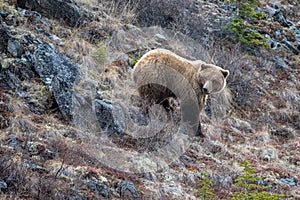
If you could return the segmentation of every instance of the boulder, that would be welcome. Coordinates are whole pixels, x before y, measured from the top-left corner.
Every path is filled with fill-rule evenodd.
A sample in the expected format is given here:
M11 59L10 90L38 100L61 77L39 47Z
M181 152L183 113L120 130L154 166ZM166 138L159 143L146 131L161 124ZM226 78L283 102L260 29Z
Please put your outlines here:
M140 194L139 193L132 182L130 182L122 180L118 184L117 191L121 196L124 199L136 199L140 198Z
M95 102L96 104L96 115L100 124L103 133L105 133L109 135L117 133L118 134L125 133L126 125L126 120L125 115L121 106L117 104L111 104L106 102L102 100L97 99Z
M83 181L85 185L87 185L90 189L95 191L101 195L103 197L109 198L111 195L111 191L106 185L89 180L85 180Z
M22 80L30 80L38 75L43 82L45 84L49 87L49 91L52 91L56 102L65 119L70 122L72 119L72 94L73 96L72 88L79 72L79 66L66 56L55 48L52 44L48 44L37 37L24 33L19 33L19 32L12 34L13 31L10 27L0 24L0 44L0 52L7 55L0 58L0 87L6 89L13 89L22 88Z
M62 20L68 25L72 27L74 27L80 25L82 21L80 9L78 8L74 1L54 0L45 0L41 1L31 0L17 0L17 6L27 10L36 11L47 17Z
M67 57L52 46L45 43L40 44L36 45L33 55L36 62L34 66L35 70L39 75L43 82L51 88L53 92L56 101L58 105L61 112L66 120L70 122L72 119L72 108L73 110L72 101L72 88L79 72L79 66L74 63Z

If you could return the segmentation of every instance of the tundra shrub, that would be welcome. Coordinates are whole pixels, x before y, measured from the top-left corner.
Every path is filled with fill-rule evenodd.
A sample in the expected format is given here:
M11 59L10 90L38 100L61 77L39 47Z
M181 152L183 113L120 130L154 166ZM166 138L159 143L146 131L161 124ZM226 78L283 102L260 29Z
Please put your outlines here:
M255 11L259 6L259 1L257 0L253 0L247 1L243 0L241 1L233 0L228 1L235 5L236 9L231 21L224 27L224 29L229 31L232 35L232 39L240 42L248 46L259 47L269 47L269 44L267 42L267 38L266 38L258 32L257 33L255 24L260 20L265 18L265 14L263 12Z
M213 184L212 180L209 179L207 173L204 173L203 175L203 179L199 181L198 187L201 188L194 194L202 200L213 199L215 198L215 196L213 192L212 184Z
M244 168L243 173L237 177L235 184L235 186L240 190L236 191L231 199L232 200L276 200L283 196L284 195L278 194L271 194L265 191L266 189L265 187L257 184L257 182L261 179L255 176L255 169L251 167L251 166L248 160L245 160L243 164L240 165Z

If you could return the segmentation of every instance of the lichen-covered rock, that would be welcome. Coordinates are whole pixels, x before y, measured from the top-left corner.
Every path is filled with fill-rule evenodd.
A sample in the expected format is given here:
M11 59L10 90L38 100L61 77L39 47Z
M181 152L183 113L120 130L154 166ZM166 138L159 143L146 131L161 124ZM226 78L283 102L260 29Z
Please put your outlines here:
M43 173L49 173L49 172L46 168L41 166L30 160L26 160L28 161L25 161L25 166L29 169L33 171L35 171Z
M72 62L70 59L50 45L45 43L37 44L33 55L36 62L34 66L35 70L39 75L43 82L47 85L51 87L56 101L63 115L68 121L72 121L72 108L73 110L72 101L72 88L74 85L76 79L79 72L79 66Z
M82 20L81 18L81 14L80 10L73 1L51 0L35 1L37 0L17 0L17 5L22 8L29 10L31 10L36 11L47 17L62 20L68 25L72 27L74 27L81 24Z
M20 86L22 80L29 80L31 79L36 75L32 68L33 62L27 58L29 58L30 52L26 50L27 46L31 43L26 38L28 35L21 33L13 33L12 29L3 24L0 24L0 53L3 53L3 56L0 57L0 88L12 89Z
M0 45L1 43L0 48L0 53L4 53L6 50L9 37L7 31L7 30L0 22Z
M79 72L79 66L72 62L69 58L59 51L52 45L46 43L34 36L24 33L10 34L13 30L6 26L0 24L0 42L3 44L0 48L0 52L9 53L9 57L0 57L0 87L10 89L22 88L22 80L30 80L35 77L37 73L42 81L52 90L55 100L64 118L70 122L72 119L72 88Z
M23 49L21 44L19 40L11 38L8 40L7 51L14 57L21 57L21 56L23 53Z
M79 68L68 58L63 54L50 45L45 43L40 44L36 45L33 55L36 62L34 67L36 71L39 75L42 81L47 85L51 85L53 81L54 78L56 77L60 79L65 79L65 83L67 87L69 87L73 85Z
M17 149L19 146L19 142L17 137L15 136L10 137L7 141L6 141L8 145L14 148L15 149Z
M40 66L39 75L43 76L43 80L45 84L48 84L48 86L52 87L53 92L58 105L66 119L71 120L72 96L71 87L75 80L78 69L74 64L71 66L75 66L73 68L68 65L64 67L65 65L58 63L55 65L55 61L51 64L46 62L49 61L53 61L55 54L50 57L45 57L40 59L38 63L34 63L28 60L32 55L28 52L22 55L22 58L5 58L2 60L0 60L1 67L0 69L1 73L0 78L0 84L1 88L14 89L19 88L19 92L25 87L21 87L23 80L30 80L36 76L34 68L35 66L36 70ZM44 76L44 71L42 70L43 66L50 72L54 74L48 74ZM51 71L52 67L46 67L48 66L59 66L60 71L53 70ZM73 76L74 81L70 81L70 77L66 78L64 76ZM70 63L65 58L62 62L66 64ZM63 70L67 69L71 71L69 73ZM44 63L42 59L48 60L45 62ZM26 89L22 91L26 93ZM60 55L55 57L60 58ZM47 54L47 51L43 52ZM52 82L53 78L55 81ZM72 75L69 74L72 73Z
M86 185L91 189L95 191L101 195L103 197L109 198L111 194L111 191L106 185L98 183L94 181L89 180L85 180L83 181L85 185Z
M278 9L273 16L275 20L279 22L282 26L287 27L288 27L292 24L291 23L287 21L284 13L282 10Z
M7 183L2 180L0 180L0 189L6 189L7 187Z
M109 135L116 133L123 133L125 132L126 124L126 119L123 110L121 106L117 104L110 104L98 99L98 100L95 101L96 105L96 114L101 128L103 133L105 133Z
M281 9L279 5L275 4L272 6L275 8L267 7L268 8L269 8L273 10L273 12L268 12L273 15L272 16L271 31L272 32L274 33L269 40L272 45L272 48L280 46L284 47L287 50L292 52L297 55L299 54L299 50L300 48L298 39L299 40L300 31L297 27L296 22L295 24L287 19L285 9ZM281 25L282 26L273 26L277 23ZM274 40L276 44L280 44L274 46Z
M140 197L140 195L136 188L135 187L133 183L127 181L123 181L123 180L118 183L117 192L120 194L123 199L132 199L132 198L136 199Z
M0 82L0 87L3 88L10 88L12 89L17 87L20 86L21 82L20 78L16 72L15 67L16 60L12 58L6 58L2 60L0 60Z

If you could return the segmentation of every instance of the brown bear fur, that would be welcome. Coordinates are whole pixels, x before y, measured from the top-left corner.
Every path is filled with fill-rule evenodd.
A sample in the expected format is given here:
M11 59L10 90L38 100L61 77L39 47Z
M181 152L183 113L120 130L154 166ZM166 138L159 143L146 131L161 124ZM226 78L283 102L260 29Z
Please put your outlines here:
M181 102L181 110L186 109L188 112L198 110L197 116L187 113L187 117L194 123L196 120L199 124L199 115L204 106L207 95L220 92L226 87L226 80L230 72L212 64L208 64L200 60L192 61L183 58L168 50L162 49L156 49L148 52L138 61L134 67L133 74L133 79L137 85L140 96L149 104L162 103L170 97L180 98Z

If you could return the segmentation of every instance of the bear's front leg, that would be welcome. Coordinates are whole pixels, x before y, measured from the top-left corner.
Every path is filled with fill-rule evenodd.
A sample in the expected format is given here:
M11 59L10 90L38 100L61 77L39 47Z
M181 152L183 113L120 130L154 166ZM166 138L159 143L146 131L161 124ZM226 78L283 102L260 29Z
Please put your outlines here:
M205 136L202 132L201 124L200 121L195 135L197 137L205 137Z

